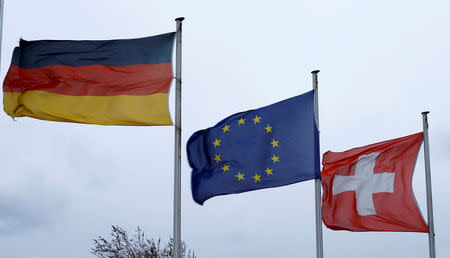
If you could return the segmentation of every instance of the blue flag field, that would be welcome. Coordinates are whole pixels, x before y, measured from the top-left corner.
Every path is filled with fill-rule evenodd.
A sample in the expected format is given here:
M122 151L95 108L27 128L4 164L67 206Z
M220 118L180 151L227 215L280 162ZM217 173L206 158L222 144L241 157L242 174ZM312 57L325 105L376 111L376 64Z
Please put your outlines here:
M187 144L187 152L189 164L192 168L191 186L194 201L201 205L208 199L215 196L243 192L265 188L281 186L320 177L319 142L319 137L314 115L314 90L304 94L284 100L268 106L235 114L222 120L213 127L198 131L191 136Z

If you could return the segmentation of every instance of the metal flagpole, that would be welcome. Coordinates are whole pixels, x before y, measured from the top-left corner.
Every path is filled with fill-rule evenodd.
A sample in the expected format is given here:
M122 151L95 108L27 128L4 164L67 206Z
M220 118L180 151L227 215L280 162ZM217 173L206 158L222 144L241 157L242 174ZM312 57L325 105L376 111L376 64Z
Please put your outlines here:
M321 198L321 178L316 178L315 181L315 202L316 224L316 254L317 258L323 258L323 246L322 225L322 221ZM314 94L314 107L315 119L318 130L319 130L319 120L318 97L318 82L317 75L321 70L315 70L310 73L312 73L312 79Z
M429 258L436 258L435 245L434 222L433 215L432 192L431 180L430 161L429 143L428 128L428 120L427 115L430 111L426 111L421 113L422 114L423 124L424 146L425 171L426 182L427 204L427 214L428 224L429 232L428 230L429 242Z
M173 227L174 245L173 254L173 258L181 258L181 88L182 78L181 74L182 46L182 22L184 17L175 18L176 24L176 82L175 125L174 171L174 194Z
M1 62L2 42L3 36L2 38L3 32L3 20L4 4L4 0L1 0L0 5L0 73L1 71Z

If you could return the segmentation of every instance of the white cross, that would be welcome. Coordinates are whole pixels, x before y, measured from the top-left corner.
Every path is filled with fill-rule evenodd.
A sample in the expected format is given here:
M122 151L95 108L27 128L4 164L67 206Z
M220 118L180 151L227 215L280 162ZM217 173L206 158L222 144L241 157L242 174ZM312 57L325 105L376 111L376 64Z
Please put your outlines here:
M373 193L386 192L393 193L395 172L385 172L374 174L373 172L376 160L380 152L376 152L366 155L361 155L358 159L355 169L355 176L345 176L335 175L333 183L333 195L335 195L347 191L356 191L356 208L359 215L364 216L376 214L372 195Z

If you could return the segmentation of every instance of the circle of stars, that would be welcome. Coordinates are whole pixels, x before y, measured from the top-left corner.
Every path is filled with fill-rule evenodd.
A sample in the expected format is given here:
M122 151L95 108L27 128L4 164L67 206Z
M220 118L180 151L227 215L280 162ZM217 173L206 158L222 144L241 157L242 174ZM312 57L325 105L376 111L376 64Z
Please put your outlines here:
M232 128L233 124L225 124L221 129L223 134L231 133ZM255 117L251 120L250 124L256 125L262 123L262 117L255 114ZM261 179L262 174L255 173L253 176L251 176L253 182L256 183L261 182L262 178ZM245 181L245 173L238 172L234 176L237 181ZM217 148L221 146L222 139L215 138L212 144L217 151L219 150ZM276 165L276 163L280 163L280 156L275 155L275 152L270 159L272 161L272 165ZM273 137L271 142L269 142L274 150L279 147L279 141L274 138ZM230 173L231 169L229 164L225 164L219 168L224 172ZM240 118L235 126L246 126L246 118ZM219 154L215 154L214 157L216 164L222 163L222 156ZM272 168L267 167L264 171L267 174L264 176L272 176L274 172ZM268 123L264 128L267 134L272 134L272 126Z

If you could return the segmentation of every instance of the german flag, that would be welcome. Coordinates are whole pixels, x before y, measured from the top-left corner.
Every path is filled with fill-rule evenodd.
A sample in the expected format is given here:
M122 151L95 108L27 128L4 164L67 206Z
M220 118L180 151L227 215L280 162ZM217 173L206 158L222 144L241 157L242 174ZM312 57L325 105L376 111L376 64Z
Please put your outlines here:
M98 41L62 41L58 40L20 41L20 46L15 48L13 53L12 62L3 84L4 98L4 110L12 118L26 116L44 120L110 125L172 125L168 109L168 94L172 78L172 52L175 33L169 33L145 38Z

